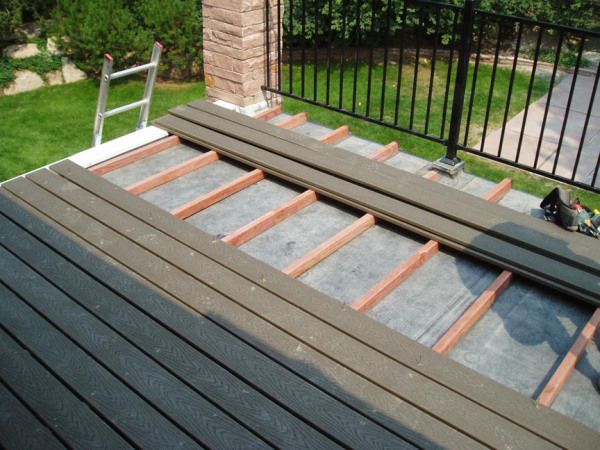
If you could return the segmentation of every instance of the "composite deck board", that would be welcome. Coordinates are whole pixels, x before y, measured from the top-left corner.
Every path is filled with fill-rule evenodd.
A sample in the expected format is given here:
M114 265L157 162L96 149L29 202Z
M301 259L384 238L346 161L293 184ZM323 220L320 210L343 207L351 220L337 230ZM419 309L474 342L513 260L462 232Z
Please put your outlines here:
M175 284L173 267L183 268L198 277L222 294L234 299L243 298L242 305L285 330L305 344L315 348L383 387L404 400L417 405L426 412L433 414L467 434L490 446L514 445L519 442L532 446L541 445L542 440L513 423L504 419L447 389L380 354L373 352L367 347L348 336L339 332L300 310L287 305L254 284L248 282L222 266L210 262L199 255L190 252L165 236L148 240L149 232L143 225L124 222L118 217L127 213L106 210L98 199L88 193L88 200L81 200L83 193L58 180L47 171L41 171L29 176L55 194L67 197L70 203L90 214L96 214L98 219L110 217L110 226L120 228L119 232L132 237L138 234L137 240L143 242L155 253L159 253L173 265L170 270L171 282ZM381 439L385 436L381 431L374 433L362 430L357 437L371 441ZM78 225L89 231L90 226L79 216ZM195 287L196 295L204 296L201 285ZM39 207L47 208L51 200L47 199ZM464 412L458 416L454 413L459 408ZM36 191L30 186L26 192ZM23 187L14 187L16 193ZM103 242L116 242L107 238ZM351 430L356 430L356 424L352 425ZM498 434L498 428L504 431Z
M415 404L430 414L434 414L463 432L477 439L483 444L495 447L499 446L514 445L518 442L532 446L541 445L541 440L525 430L426 378L414 373L406 367L370 350L366 346L322 323L316 318L282 303L277 298L225 268L197 254L192 254L182 245L164 235L148 240L153 228L144 225L123 211L119 211L98 199L48 171L39 171L27 177L55 195L62 197L75 207L95 217L118 232L145 246L155 254L159 254L174 267L185 270L233 301L240 301L243 306L283 329L303 342L329 355L361 375L383 386L405 401ZM373 439L382 437L374 433L370 434L363 429L361 435L369 435ZM459 417L454 413L459 408L464 412ZM198 294L202 293L202 286L196 286ZM79 217L79 224L83 227L83 220ZM502 435L497 432L498 428L503 430Z
M354 181L379 190L400 199L408 200L425 208L437 211L459 222L472 224L483 230L507 236L511 240L526 246L535 246L555 255L559 258L566 258L598 272L600 268L600 258L584 237L568 233L549 224L538 222L534 219L505 208L499 208L480 199L475 200L467 194L459 192L450 192L441 186L428 183L409 173L399 173L388 166L369 163L365 163L361 157L298 135L288 130L281 129L271 124L256 120L203 101L172 109L173 114L221 131L221 132L245 141L296 159L335 175L343 175ZM565 255L563 241L569 241L569 246L576 255ZM512 223L516 227L504 230L498 227ZM559 242L548 242L548 237L556 238ZM291 145L280 145L284 141ZM292 145L299 141L301 145Z
M187 308L205 314L210 320L202 316L185 313L167 293L159 294L142 281L124 277L121 271L127 269L115 267L115 263L111 258L109 263L99 263L109 258L95 249L88 248L86 244L56 223L48 223L28 206L0 189L2 210L60 253L67 255L90 273L109 281L112 287L138 306L151 313L155 319L160 320L167 326L178 329L183 337L196 344L206 342L210 336L215 336L217 353L211 353L217 358L223 359L223 355L238 356L249 351L244 345L240 346L211 321L218 323L224 328L234 329L237 335L244 338L253 346L296 373L301 374L312 383L384 425L389 429L409 438L420 446L430 448L477 448L477 443L444 424L414 408L307 346L301 344L273 326L245 314L240 307L233 304L211 302L209 310L200 303L192 288L187 299L182 298ZM250 373L258 368L269 372L276 369L268 359L251 368L237 365L239 371ZM243 363L247 358L237 358L234 362ZM159 277L158 282L164 281Z
M226 299L200 282L177 270L176 266L169 262L153 261L151 254L140 249L144 253L140 256L132 244L127 245L124 238L103 228L99 223L88 222L80 212L76 218L65 216L69 206L52 201L48 193L46 197L40 188L40 203L36 203L37 207L43 209L46 214L62 213L61 217L65 225L70 223L79 229L79 233L87 234L86 239L102 236L95 244L105 249L111 247L111 254L121 260L125 260L127 265L134 269L141 264L146 265L144 274L158 285L166 288L174 294L183 295L188 299L195 298L209 304L209 308L204 310L205 314L214 315L218 303L230 302ZM391 447L400 448L407 447L406 443L400 438L387 431L382 427L368 420L361 414L345 407L319 390L312 388L307 392L302 391L293 378L282 376L284 382L295 384L295 389L288 394L294 398L289 400L289 405L300 404L302 400L312 419L346 445L357 447ZM210 267L200 261L196 261L198 271L204 274L213 272ZM242 287L241 297L252 295L250 286ZM135 233L137 228L143 229L143 226L127 222L126 226ZM114 209L111 221L119 222L119 211ZM164 252L173 252L168 242L164 242ZM102 210L98 200L89 199L96 205L94 209ZM248 322L251 318L246 311L242 319ZM228 314L224 314L224 321L233 320ZM151 237L146 231L142 240ZM30 185L28 192L37 191ZM185 250L185 256L191 256L189 250ZM44 205L52 205L49 210ZM223 281L231 281L227 276ZM265 340L269 343L272 337ZM239 285L233 289L240 289ZM268 324L264 323L263 328Z
M327 172L338 175L343 174L350 179L402 199L403 195L407 195L406 199L458 221L471 224L485 230L504 235L526 246L535 246L571 260L581 259L580 264L598 272L600 268L600 257L586 238L557 228L506 208L500 208L481 199L474 200L469 194L454 191L450 193L443 186L431 184L410 173L400 173L388 166L368 163L356 155L350 154L340 149L305 138L287 130L281 129L271 124L253 119L204 101L196 101L187 106L174 108L173 113L208 126L207 121L218 130L248 142L261 145L283 155L303 161ZM565 240L576 255L564 255L564 246ZM497 227L507 224L513 224L516 226L504 230ZM301 145L280 145L281 140L293 144L300 141ZM554 237L559 242L547 242L548 237ZM465 203L473 206L464 208ZM270 140L266 136L276 138ZM431 195L424 196L423 192Z
M330 174L326 173L260 148L173 116L161 119L163 125L193 142L218 148L220 152L232 158L261 169L275 176L310 189L347 205L372 214L379 218L492 264L519 274L596 306L600 306L600 277L591 272L522 246L445 217L438 214ZM420 197L428 197L427 193L421 192Z
M25 449L42 448L50 450L66 449L65 443L61 442L55 434L35 416L33 412L8 390L6 386L0 381L0 447L10 449Z
M512 423L494 415L491 411L477 406L464 398L409 370L404 366L369 350L349 336L338 332L317 322L316 318L302 314L298 309L294 315L288 310L284 311L281 304L276 297L270 300L268 295L260 289L251 290L252 283L245 287L233 286L234 274L227 275L222 266L209 269L205 262L192 262L196 254L190 255L189 251L182 251L177 264L200 274L210 285L232 297L239 297L235 289L246 292L245 306L251 308L303 341L308 345L318 346L322 352L335 356L342 364L349 365L356 371L366 377L386 387L397 395L441 417L458 428L472 434L492 446L505 445L504 439L533 439L528 443L533 446L537 438ZM49 175L39 172L40 176L30 176L47 188L65 195L70 189L55 183ZM93 208L87 206L88 212L111 218L110 222L113 227L119 222L118 214L103 210L99 202L91 197ZM158 242L167 247L159 252L165 256L176 247L176 242L169 243L167 238L148 240L151 246ZM148 235L147 231L129 225L121 231L134 230L143 237ZM495 431L499 426L506 431L501 437L487 427L492 424ZM459 407L465 414L458 417L453 413ZM357 352L360 352L360 360L365 366L357 364ZM442 405L435 398L446 398ZM70 201L74 201L74 195L70 195ZM186 258L192 258L186 263Z
M52 251L23 230L0 216L1 241L32 267L86 307L89 312L96 315L156 359L190 385L202 391L213 401L229 411L242 423L253 428L274 445L317 448L334 446L333 442L299 419L257 392L252 386L244 382L164 327L121 298L108 288L58 254ZM239 373L245 374L262 361L252 358L253 353L246 348L244 352L238 352L238 357L249 360L245 367L239 368ZM274 373L266 370L260 374L266 382L276 385L277 378ZM181 329L187 323L176 323L175 329ZM227 354L222 351L215 357L223 359ZM223 341L224 337L218 336L219 341Z
M0 350L2 361L0 368L0 377L30 408L34 409L47 426L52 428L65 444L77 448L131 448L131 444L106 422L106 417L98 417L95 407L104 400L100 391L96 401L87 405L81 401L72 390L72 386L65 386L60 376L65 367L71 366L74 374L89 376L90 380L81 380L80 384L86 384L90 392L94 392L94 381L102 378L102 374L94 372L86 373L86 358L82 358L76 362L70 354L68 341L0 282L1 313ZM50 348L48 344L57 343L57 339L62 347ZM19 344L8 333L20 336ZM119 421L118 411L113 411L116 417L110 417ZM48 365L59 374L53 373L47 369ZM146 438L146 445L150 445L153 440ZM117 397L120 391L116 390L111 395ZM34 358L33 354L38 355L39 361ZM38 349L45 346L41 353Z
M291 282L289 277L264 265L209 236L199 232L192 226L176 219L165 212L135 199L101 179L70 163L61 163L52 167L58 172L140 218L147 223L171 235L180 242L185 243L195 250L228 267L277 295L286 302L294 305L362 342L366 343L379 353L409 366L416 372L445 386L485 407L560 446L574 448L586 448L596 443L599 435L587 428L546 408L540 408L524 397L509 389L432 352L377 323L344 307L304 285Z
M102 364L178 427L199 444L211 447L244 448L266 448L270 447L259 437L245 428L186 385L178 378L150 358L63 293L14 257L7 257L4 252L0 252L0 261L3 281L29 301L34 308L48 320L53 322L70 339L77 342L84 351L93 355Z

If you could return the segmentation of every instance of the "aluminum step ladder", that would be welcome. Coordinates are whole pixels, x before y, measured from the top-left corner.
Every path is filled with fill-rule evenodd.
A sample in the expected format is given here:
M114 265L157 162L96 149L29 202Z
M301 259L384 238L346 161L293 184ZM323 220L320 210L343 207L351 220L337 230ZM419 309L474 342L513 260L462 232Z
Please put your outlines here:
M105 119L136 108L140 107L140 114L136 129L137 130L143 129L147 126L152 96L163 46L160 42L155 42L152 53L151 60L149 63L127 69L113 73L113 57L109 54L105 54L103 66L97 107L94 126L92 147L100 145L102 141L103 128ZM142 100L114 108L110 110L106 110L108 94L111 81L117 79L134 74L139 73L144 71L148 72L143 98Z

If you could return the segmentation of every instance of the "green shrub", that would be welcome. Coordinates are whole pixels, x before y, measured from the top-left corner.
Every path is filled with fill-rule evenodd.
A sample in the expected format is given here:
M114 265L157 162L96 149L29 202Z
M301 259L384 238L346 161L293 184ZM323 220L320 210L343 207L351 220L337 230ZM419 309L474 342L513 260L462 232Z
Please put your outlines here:
M73 59L80 68L88 73L97 75L101 71L103 54L107 52L113 56L119 65L128 66L141 60L144 49L148 47L151 39L147 31L142 29L139 25L139 21L131 7L131 2L124 0L105 0L100 2L96 0L59 0L55 15L54 32L59 37L58 44L64 51L66 55Z
M139 2L137 11L142 21L142 27L150 32L152 40L157 40L164 44L166 48L161 60L161 73L170 78L187 78L200 74L202 67L202 25L201 2L193 0L172 0L168 2L161 0L146 0Z
M101 70L103 54L110 53L114 58L119 69L133 65L148 62L153 42L158 40L167 45L161 61L161 73L176 78L184 78L198 73L201 66L201 56L202 28L200 2L193 0L174 0L166 2L159 0L105 0L101 2L94 0L59 0L55 15L54 34L65 37L59 40L59 45L72 60L85 72L97 76Z
M6 39L7 40L16 38L20 40L20 29L24 22L35 21L40 21L50 16L52 11L56 5L56 0L0 0L0 40Z
M44 78L45 74L52 71L58 70L62 68L62 62L61 57L57 55L53 55L46 51L42 51L40 54L26 58L20 59L12 59L12 65L15 70L30 70L40 75Z
M12 60L4 57L0 57L0 88L6 87L13 81L15 77L14 72L14 68L12 64Z

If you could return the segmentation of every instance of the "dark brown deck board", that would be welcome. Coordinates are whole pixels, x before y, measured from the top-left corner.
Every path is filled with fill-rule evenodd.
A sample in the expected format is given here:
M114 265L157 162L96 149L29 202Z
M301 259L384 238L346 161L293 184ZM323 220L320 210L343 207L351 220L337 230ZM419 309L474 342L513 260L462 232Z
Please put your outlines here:
M231 297L240 297L234 293L236 288L247 293L244 305L294 335L307 344L318 348L364 376L385 387L400 397L440 417L468 434L473 435L493 446L506 445L495 439L505 439L510 435L510 439L532 439L531 446L537 438L498 416L490 415L490 410L479 407L449 390L442 388L435 382L419 375L403 365L399 365L380 354L371 352L351 336L335 333L331 328L318 323L319 319L301 314L299 310L293 314L279 301L266 302L266 294L250 284L246 287L233 285L235 274L227 274L225 268L215 267L211 270L203 263L193 261L194 255L189 255L189 251L182 251L182 260L176 264L190 271L195 271L212 286ZM78 206L87 208L90 213L105 217L111 216L110 224L117 227L118 215L103 209L96 199L92 204ZM59 184L50 187L54 182L46 176L31 176L52 191L65 193L69 190ZM172 242L160 253L168 256L169 250L177 247L176 242ZM506 435L498 436L496 432L498 426L506 428ZM142 237L148 232L142 228L128 234L140 233ZM458 408L464 411L463 417L457 417L454 413ZM165 243L165 239L156 239L151 241ZM356 362L357 352L360 352L360 363ZM445 402L440 406L439 398L444 398ZM71 194L70 201L76 200ZM124 227L121 232L128 233ZM493 432L489 427L493 423ZM129 224L129 231L134 228Z
M45 425L16 397L0 382L0 411L3 411L0 415L0 447L10 449L27 449L42 448L50 450L66 449L65 443L61 442L51 429Z
M571 233L566 233L561 229L509 209L497 206L459 191L455 192L436 184L430 183L413 174L401 172L389 166L365 161L362 157L332 146L327 146L302 136L300 146L282 145L283 141L291 144L299 135L279 128L272 124L256 120L203 101L198 101L186 106L174 108L173 113L196 123L200 123L213 129L253 144L262 146L281 155L295 159L331 174L340 176L399 199L404 200L452 219L507 238L523 245L543 249L557 258L565 258L600 273L600 257L585 237ZM563 242L568 242L570 248L577 256L565 255ZM518 225L513 229L501 229L506 224ZM551 237L559 242L548 241ZM309 142L314 145L309 149Z
M28 299L35 308L72 340L76 341L87 352L93 354L96 359L142 397L193 439L197 441L195 445L224 446L231 448L268 448L262 440L242 427L161 367L152 363L150 359L111 330L75 304L51 285L43 282L37 274L27 269L14 258L10 258L11 265L18 274L18 278L4 272L3 281L21 290L20 295ZM6 269L6 262L4 256L0 261ZM167 445L169 439L163 437L163 445ZM155 438L159 434L155 431Z
M221 153L246 164L260 168L274 176L310 189L347 205L372 214L381 219L499 267L516 273L594 305L600 307L600 277L592 273L497 237L405 202L310 167L300 163L201 126L173 116L169 116L160 120L164 126L193 142L217 148Z
M216 304L229 301L199 282L190 279L185 273L177 271L175 266L171 262L153 261L150 253L135 254L137 249L116 234L103 234L106 230L96 222L86 220L85 216L79 212L75 217L69 218L67 213L69 206L60 202L41 189L29 185L26 197L45 213L51 216L58 214L64 225L74 225L83 238L96 240L96 245L106 249L110 248L111 254L121 260L125 259L127 267L140 269L140 264L144 266L146 277L166 289L177 295L184 293L185 297L199 299L210 307L205 310L207 314L215 314ZM330 398L328 399L319 391L314 389L305 397L312 417L341 441L353 447L374 446L390 446L398 448L405 446L399 437L395 437L383 428L372 423L363 416L344 407ZM67 194L70 201L76 201L79 196L84 194L76 189L71 191L74 196ZM294 390L291 394L297 396L294 403L299 404L303 397L302 390ZM20 191L17 185L27 182L24 179L4 186ZM111 222L120 223L118 212L113 208ZM201 265L197 269L204 274L211 270L199 261L195 261ZM103 210L98 199L93 200L90 195L88 199L97 205L91 209ZM137 225L132 228L133 223L124 225L134 232L144 226ZM167 243L162 249L168 253L172 251ZM34 200L29 194L37 194L39 200ZM248 313L244 314L241 320L249 320ZM226 314L222 320L226 321L230 318ZM284 377L287 383L295 381ZM189 256L189 249L184 252ZM50 172L44 172L45 177ZM152 236L146 233L146 238ZM245 288L246 296L249 290Z
M584 448L594 445L598 438L598 434L578 423L548 409L536 406L534 402L501 385L433 352L363 316L358 314L299 283L292 283L288 277L218 241L202 233L153 206L136 201L121 190L73 165L63 163L53 167L71 179L130 212L155 227L173 235L176 239L207 255L250 279L258 280L260 285L277 294L284 300L295 305L326 322L366 343L371 347L395 360L408 364L418 373L438 382L513 421L563 447Z
M171 265L187 272L213 289L288 332L306 345L310 345L361 375L382 386L402 399L441 419L483 443L495 447L514 445L518 442L531 446L540 445L541 440L525 430L424 377L378 353L372 351L351 337L341 333L302 311L282 302L278 298L226 268L211 261L201 255L191 254L188 249L165 235L160 235L148 240L152 229L123 212L104 205L102 201L64 181L47 171L39 171L27 177L54 194L63 198L73 205L123 235L142 245L155 254L159 254ZM503 436L497 433L498 428L504 430ZM459 408L463 413L459 415L454 414ZM374 433L370 438L379 437Z
M0 332L0 353L2 360L0 367L0 378L25 402L38 413L47 426L52 427L64 442L71 446L81 448L131 448L130 444L91 409L77 398L75 394L33 357L31 353L38 354L34 340L40 341L45 339L52 343L53 333L48 330L49 324L42 319L0 282L0 318L2 325ZM55 355L59 355L64 366L74 360L68 357L68 348L60 348L49 349L43 360L45 363ZM8 332L21 337L23 347L10 336ZM23 330L27 331L28 336L20 336ZM85 366L85 361L80 362Z
M346 403L359 410L367 408L367 414L390 429L411 438L421 446L429 448L439 447L472 448L475 442L424 414L411 415L413 408L384 391L307 347L298 353L299 343L272 326L242 317L239 322L239 332L255 346L278 360L286 354L285 364L297 373L306 372L307 365L321 369L308 372L311 381L326 391L332 392ZM177 306L175 298L165 304L165 293L158 293L141 282L134 282L122 276L123 267L115 267L112 258L110 264L99 264L97 258L106 259L99 251L88 247L78 238L56 224L48 225L27 206L0 189L0 204L3 212L26 227L47 244L68 257L90 273L110 283L111 287L173 329L179 325L179 332L189 341L197 345L207 342L207 337L215 336L216 350L211 354L219 359L223 353L235 356L253 349L232 343L223 332L210 321L198 314L190 315ZM233 325L221 319L226 315L230 318L236 314L222 308L213 309L211 319L221 323L225 327ZM271 365L267 359L254 368L272 371ZM197 301L191 298L188 308L201 309ZM346 392L341 386L350 385L355 387L356 393ZM244 358L240 358L241 365L236 366L239 370L248 372L249 368L243 366Z
M252 386L245 383L157 323L118 296L104 285L97 282L89 275L46 247L30 235L0 215L1 241L28 264L85 306L88 312L96 315L145 350L191 386L202 391L213 401L231 413L242 423L256 430L274 445L315 448L332 448L334 443L299 419L254 390ZM239 372L243 374L261 362L253 359L253 351L237 352L238 359L249 360ZM277 374L264 370L261 374L266 383L277 384ZM212 340L220 340L230 348L226 351L231 353L233 344L223 333ZM171 323L172 329L182 329L186 323ZM224 348L218 356L222 358L227 356Z

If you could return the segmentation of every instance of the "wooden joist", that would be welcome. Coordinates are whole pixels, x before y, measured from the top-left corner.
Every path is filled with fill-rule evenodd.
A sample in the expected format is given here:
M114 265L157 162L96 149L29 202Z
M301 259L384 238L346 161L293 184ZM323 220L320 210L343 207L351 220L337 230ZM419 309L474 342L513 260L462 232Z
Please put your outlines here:
M308 121L308 116L304 111L295 115L285 119L275 125L283 129L292 129L304 124Z
M154 175L139 181L127 187L126 190L134 195L139 195L157 187L167 183L201 168L206 166L218 160L220 156L214 151L209 151L200 155L164 170Z
M513 275L510 271L503 271L490 286L485 292L480 295L477 299L436 343L432 348L435 351L442 354L448 354L456 345L491 307L495 300L505 291L512 281Z
M177 145L181 142L179 136L172 135L151 143L138 149L132 151L106 161L92 167L89 170L98 175L103 175L133 163L147 157Z
M346 125L344 125L327 133L323 136L319 137L319 141L328 144L334 144L344 139L350 135L350 128Z
M592 250L586 237L567 233L553 226L474 197L444 188L382 164L365 162L363 158L306 138L306 144L294 133L252 119L240 117L237 121L237 114L222 111L217 107L198 102L191 107L173 109L173 115L161 119L156 123L198 144L214 146L223 154L310 189L450 247L595 305L600 305L598 290L600 277L600 254Z
M260 120L267 121L279 115L283 112L281 103L280 104L273 107L269 108L266 109L253 116L255 119Z
M293 277L298 277L363 233L370 228L375 225L376 218L369 213L364 215L320 245L282 270L285 273Z
M597 308L590 319L586 324L575 342L563 359L561 363L552 376L536 400L542 405L549 407L553 404L562 389L567 383L576 367L577 364L585 354L587 347L593 339L600 326L600 308Z
M180 218L185 219L242 190L264 179L264 172L259 169L255 169L250 172L218 188L171 211L172 214Z
M518 442L538 445L525 436L541 437L560 446L584 448L598 439L596 433L545 408L537 408L521 395L428 350L418 344L355 312L229 246L223 244L163 211L124 193L107 182L67 162L56 165L51 169L94 193L86 201L86 209L100 220L116 226L115 218L122 213L132 215L167 236L159 239L147 239L147 230L129 226L121 229L128 235L134 233L140 237L134 239L154 253L160 242L171 253L179 244L190 247L181 251L181 258L191 258L189 262L176 262L171 256L165 255L176 266L191 270L212 287L228 296L233 295L233 279L255 280L255 290L239 286L243 295L242 307L260 314L271 323L302 340L306 345L305 351L314 348L321 354L335 355L335 359L362 377L367 377L391 392L402 395L409 403L396 403L395 408L410 404L433 408L437 417L441 417L453 426L477 424L477 429L470 429L474 436L484 437L488 445L495 446ZM432 384L415 389L412 383L420 383L426 379L448 388L455 395L472 401L467 408L439 401L441 393ZM337 330L339 338L353 337L355 344L345 343L320 334L324 329ZM74 201L72 189L59 188L60 192L44 182L44 188ZM379 355L375 361L365 355L357 356L357 342ZM106 217L105 205L97 202L100 197L119 208L112 217ZM61 214L45 199L36 205L51 215ZM28 196L31 192L25 186L6 184L18 195ZM220 318L214 296L209 299L211 317ZM310 315L301 318L289 316L288 305ZM218 267L227 268L229 275L224 276L215 271ZM389 358L401 365L392 367L381 357ZM426 427L425 436L429 436L437 427ZM148 261L148 269L158 269L157 276L163 272ZM210 258L204 262L193 262L202 255ZM97 243L118 248L109 240ZM322 323L315 328L312 322L316 317ZM266 336L255 341L258 345L267 341ZM534 434L524 436L520 430L529 430ZM178 290L181 286L176 282L168 285ZM193 291L192 298L203 298L198 292ZM270 293L276 295L278 300L265 298ZM427 392L420 400L411 396ZM471 417L471 407L481 408ZM496 419L487 418L491 411L497 414ZM493 430L487 426L489 419L495 424ZM410 367L410 376L400 366ZM212 260L220 266L207 266ZM284 310L272 308L280 304ZM462 415L454 414L458 407ZM377 412L369 407L369 414ZM239 322L243 329L246 322Z

